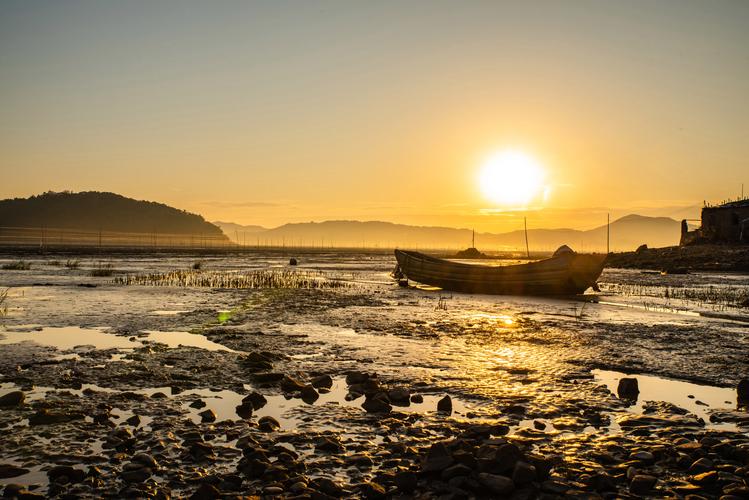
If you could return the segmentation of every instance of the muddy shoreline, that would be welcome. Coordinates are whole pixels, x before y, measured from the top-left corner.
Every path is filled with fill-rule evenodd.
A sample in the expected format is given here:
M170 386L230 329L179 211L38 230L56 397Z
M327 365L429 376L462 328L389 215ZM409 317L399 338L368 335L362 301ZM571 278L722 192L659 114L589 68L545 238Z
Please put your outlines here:
M618 268L644 269L671 272L698 271L710 271L749 272L749 246L709 245L682 246L660 248L647 248L637 252L611 253L606 262L607 267Z
M296 498L552 498L556 497L611 498L646 496L746 497L749 490L749 413L737 406L734 387L749 372L746 327L727 321L569 300L482 297L406 289L387 282L389 258L358 254L323 257L300 255L300 268L343 271L354 285L338 289L230 289L124 286L86 274L96 258L82 262L79 270L65 270L38 259L30 271L2 272L0 286L10 286L9 312L0 325L0 428L8 438L0 443L0 481L7 496L155 497L232 498L243 495ZM189 267L196 255L173 259L111 258L119 273L140 273ZM209 270L286 265L283 256L265 255L250 263L218 257L203 263ZM636 401L616 395L620 372L640 379L640 397ZM640 278L626 273L604 275L612 284ZM71 335L82 342L62 345ZM669 376L670 382L642 374ZM669 403L672 392L683 398Z

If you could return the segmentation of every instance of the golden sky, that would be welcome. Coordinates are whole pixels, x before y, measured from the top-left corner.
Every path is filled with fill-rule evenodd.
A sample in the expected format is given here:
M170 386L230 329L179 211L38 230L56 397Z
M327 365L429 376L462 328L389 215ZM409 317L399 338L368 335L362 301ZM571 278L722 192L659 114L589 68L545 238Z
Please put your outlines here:
M335 219L382 220L412 224L472 227L486 232L517 229L526 215L530 226L587 228L605 223L606 213L695 216L703 200L717 201L738 195L749 174L749 2L735 1L407 2L275 2L223 1L46 2L22 0L0 3L0 197L27 196L49 190L102 190L166 203L218 220L273 226L288 222ZM484 197L477 181L484 159L507 149L523 151L544 167L547 196L524 207L503 206Z

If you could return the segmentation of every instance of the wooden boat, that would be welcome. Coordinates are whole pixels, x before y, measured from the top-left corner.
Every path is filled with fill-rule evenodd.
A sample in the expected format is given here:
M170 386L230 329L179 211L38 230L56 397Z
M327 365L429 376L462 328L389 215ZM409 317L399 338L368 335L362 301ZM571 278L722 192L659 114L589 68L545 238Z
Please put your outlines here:
M416 282L452 291L472 293L511 295L571 295L583 293L587 288L594 286L603 269L605 255L578 254L563 245L551 258L525 264L505 266L491 266L462 263L433 257L414 251L394 250L398 265L394 274L396 278L406 278Z

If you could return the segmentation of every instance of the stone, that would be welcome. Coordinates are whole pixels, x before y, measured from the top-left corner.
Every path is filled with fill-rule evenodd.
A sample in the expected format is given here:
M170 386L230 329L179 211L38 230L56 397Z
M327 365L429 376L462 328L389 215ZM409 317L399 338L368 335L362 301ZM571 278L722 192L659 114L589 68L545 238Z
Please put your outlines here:
M693 476L690 480L692 483L697 484L701 486L708 485L715 483L718 479L719 474L718 471L713 470Z
M418 484L418 478L417 474L411 471L403 471L395 474L393 481L398 490L402 492L407 494L413 492L417 488Z
M645 451L638 451L630 454L630 460L636 460L642 462L646 464L653 464L655 461L655 457L651 452Z
M147 453L136 453L132 458L132 461L143 465L153 470L158 470L159 466L157 462L153 456Z
M390 413L392 410L392 406L388 402L383 400L379 398L367 398L361 405L364 410L369 413Z
M479 473L477 477L480 483L494 494L497 495L507 495L514 490L514 483L509 477L488 473Z
M125 420L125 423L132 426L136 427L140 425L141 421L140 417L136 414L134 414L134 415Z
M375 482L370 481L361 484L359 488L363 497L366 498L385 498L386 494L385 488L381 485Z
M645 495L651 492L653 488L657 483L657 479L655 476L643 474L636 474L632 479L629 485L629 489L630 493L637 495Z
M740 402L745 403L749 403L749 378L745 378L739 381L737 388L737 395Z
M212 500L220 498L222 496L221 492L217 487L206 482L200 484L196 491L190 497L191 500Z
M354 371L350 372L346 375L346 381L347 385L361 384L367 381L370 377L369 375L363 372Z
M422 468L422 472L440 472L451 466L454 462L451 454L443 442L433 443L430 448L423 463Z
M85 478L85 471L81 469L77 469L71 466L63 465L59 465L53 467L46 472L50 482L75 483L81 483Z
M452 413L452 401L450 396L447 395L438 401L437 406L437 411L449 415Z
M29 416L29 425L35 426L36 425L46 425L69 422L75 420L82 420L85 418L85 414L74 412L53 412L48 409L44 408Z
M470 476L472 472L471 468L461 463L458 463L447 468L442 471L441 476L441 480L448 481L454 477L465 476Z
M4 479L16 477L26 474L30 471L27 469L10 464L0 464L0 479Z
M129 483L141 483L145 481L152 476L152 470L149 468L141 465L137 468L133 468L128 470L123 470L120 475L123 480Z
M318 393L312 385L307 385L302 388L300 392L301 398L305 403L310 404L314 403L319 397Z
M262 416L258 421L258 425L261 431L268 432L272 432L280 428L280 423L274 418L270 416Z
M513 472L512 477L513 482L518 485L524 485L533 482L537 480L537 475L536 470L534 466L523 461L518 461L515 465Z
M280 386L282 390L289 393L293 393L301 391L305 388L305 384L298 380L290 376L286 375L281 381Z
M206 423L208 423L215 422L217 417L214 411L210 409L208 409L203 411L198 414L201 418L201 422Z
M340 441L331 437L325 436L321 436L315 443L315 450L317 451L338 453L344 451L344 448Z
M694 475L699 474L710 471L714 468L713 462L709 459L703 457L693 462L688 469L688 473Z
M404 387L395 387L388 391L388 397L390 401L396 404L403 405L407 406L410 402L411 395L409 390Z
M255 411L263 407L267 404L267 399L261 394L257 392L253 392L243 398L242 403L245 404L249 403Z
M546 425L546 424L540 421L536 420L534 420L533 423L534 428L537 430L545 430L547 426Z
M236 414L243 419L248 419L252 417L253 411L253 406L247 402L242 404L238 405L235 409Z
M0 408L6 408L18 406L24 402L25 398L25 394L21 391L13 391L0 396Z
M632 399L636 400L639 394L639 389L638 382L636 378L630 378L624 377L619 380L617 389L617 393L620 399Z
M204 401L199 399L191 403L190 403L189 407L197 409L200 409L206 407L207 405Z
M320 388L331 388L333 384L333 378L329 375L322 375L317 377L316 377L311 380L311 385L315 388L319 389Z
M413 403L416 404L420 404L424 402L424 399L422 395L420 394L413 394L410 399L412 404Z

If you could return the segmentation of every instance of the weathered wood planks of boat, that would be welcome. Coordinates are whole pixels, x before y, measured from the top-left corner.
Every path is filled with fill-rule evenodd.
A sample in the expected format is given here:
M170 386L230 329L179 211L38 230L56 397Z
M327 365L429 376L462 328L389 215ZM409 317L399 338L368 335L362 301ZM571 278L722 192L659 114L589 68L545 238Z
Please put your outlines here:
M433 257L414 251L394 250L398 265L394 274L396 278L406 278L416 282L452 291L473 293L509 295L571 295L583 293L587 288L594 286L603 269L606 255L577 254L565 245L555 252L552 258L524 264L504 266L491 266L463 263Z

